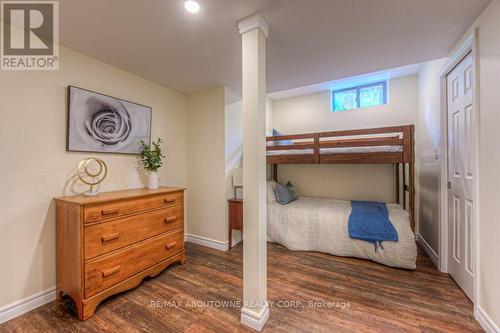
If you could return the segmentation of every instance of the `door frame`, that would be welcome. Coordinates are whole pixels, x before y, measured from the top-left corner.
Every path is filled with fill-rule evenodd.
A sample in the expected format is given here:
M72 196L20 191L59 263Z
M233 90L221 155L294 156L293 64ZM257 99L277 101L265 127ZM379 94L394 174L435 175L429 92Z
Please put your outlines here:
M479 120L479 75L478 38L478 31L476 28L462 43L445 65L440 76L440 98L441 114L439 128L440 132L441 152L439 191L440 204L439 213L440 218L439 229L439 257L438 255L439 269L443 272L448 272L448 261L449 257L448 248L448 183L448 126L447 107L448 103L447 86L447 75L470 53L472 53L473 61L473 99L475 123L474 129L475 151L474 161L475 167L475 177L474 190L475 210L474 215L475 219L474 236L474 314L477 315L477 304L479 304L479 286L480 278L479 263L480 259L479 252L479 230L480 218L479 214L480 210L479 185Z

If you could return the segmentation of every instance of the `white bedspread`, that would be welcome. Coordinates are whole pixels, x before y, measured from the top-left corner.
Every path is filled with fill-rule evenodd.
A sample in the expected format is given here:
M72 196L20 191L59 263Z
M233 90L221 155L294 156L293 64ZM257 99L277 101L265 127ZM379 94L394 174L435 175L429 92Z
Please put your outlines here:
M299 197L299 199L286 205L281 205L276 202L267 202L267 235L268 241L278 243L292 250L325 252L333 255L369 259L388 266L409 269L416 269L417 250L414 235L410 226L408 213L396 204L387 204L390 221L397 230L399 241L395 242L386 241L382 243L383 249L376 252L373 244L359 240L351 239L348 234L348 220L351 210L351 202L330 199Z

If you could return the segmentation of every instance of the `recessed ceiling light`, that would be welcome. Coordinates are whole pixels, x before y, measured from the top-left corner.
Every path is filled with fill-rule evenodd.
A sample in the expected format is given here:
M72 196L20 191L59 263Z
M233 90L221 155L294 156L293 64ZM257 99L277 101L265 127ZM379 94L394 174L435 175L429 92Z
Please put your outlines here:
M198 13L200 9L200 4L199 6L198 2L191 0L187 1L185 1L184 6L186 10L190 13Z

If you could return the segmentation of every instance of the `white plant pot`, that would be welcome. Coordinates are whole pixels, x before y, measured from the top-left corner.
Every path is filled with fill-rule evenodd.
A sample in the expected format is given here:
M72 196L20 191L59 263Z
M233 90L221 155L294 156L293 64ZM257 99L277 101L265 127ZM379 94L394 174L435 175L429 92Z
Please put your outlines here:
M158 176L157 172L151 172L148 177L148 189L153 190L159 189L158 188Z

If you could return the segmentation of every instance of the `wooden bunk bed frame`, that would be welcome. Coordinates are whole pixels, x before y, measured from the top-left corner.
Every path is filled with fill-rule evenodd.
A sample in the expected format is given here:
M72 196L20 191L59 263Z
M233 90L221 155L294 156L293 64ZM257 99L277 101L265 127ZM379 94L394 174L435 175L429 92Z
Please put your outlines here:
M265 138L269 142L288 140L296 140L290 145L267 145L267 151L282 151L284 154L267 156L267 164L272 165L272 176L277 181L278 164L393 164L395 168L396 186L396 202L409 211L411 227L414 231L415 224L415 172L414 139L414 125L399 126L365 129L335 131L292 135L272 136ZM402 146L401 151L393 152L337 152L321 153L322 148L346 148L375 147L377 146ZM286 154L292 150L312 150L313 154ZM408 166L408 185L406 181L406 175ZM376 137L362 137L371 135L376 135ZM400 199L401 185L403 195ZM408 192L408 201L405 199Z

